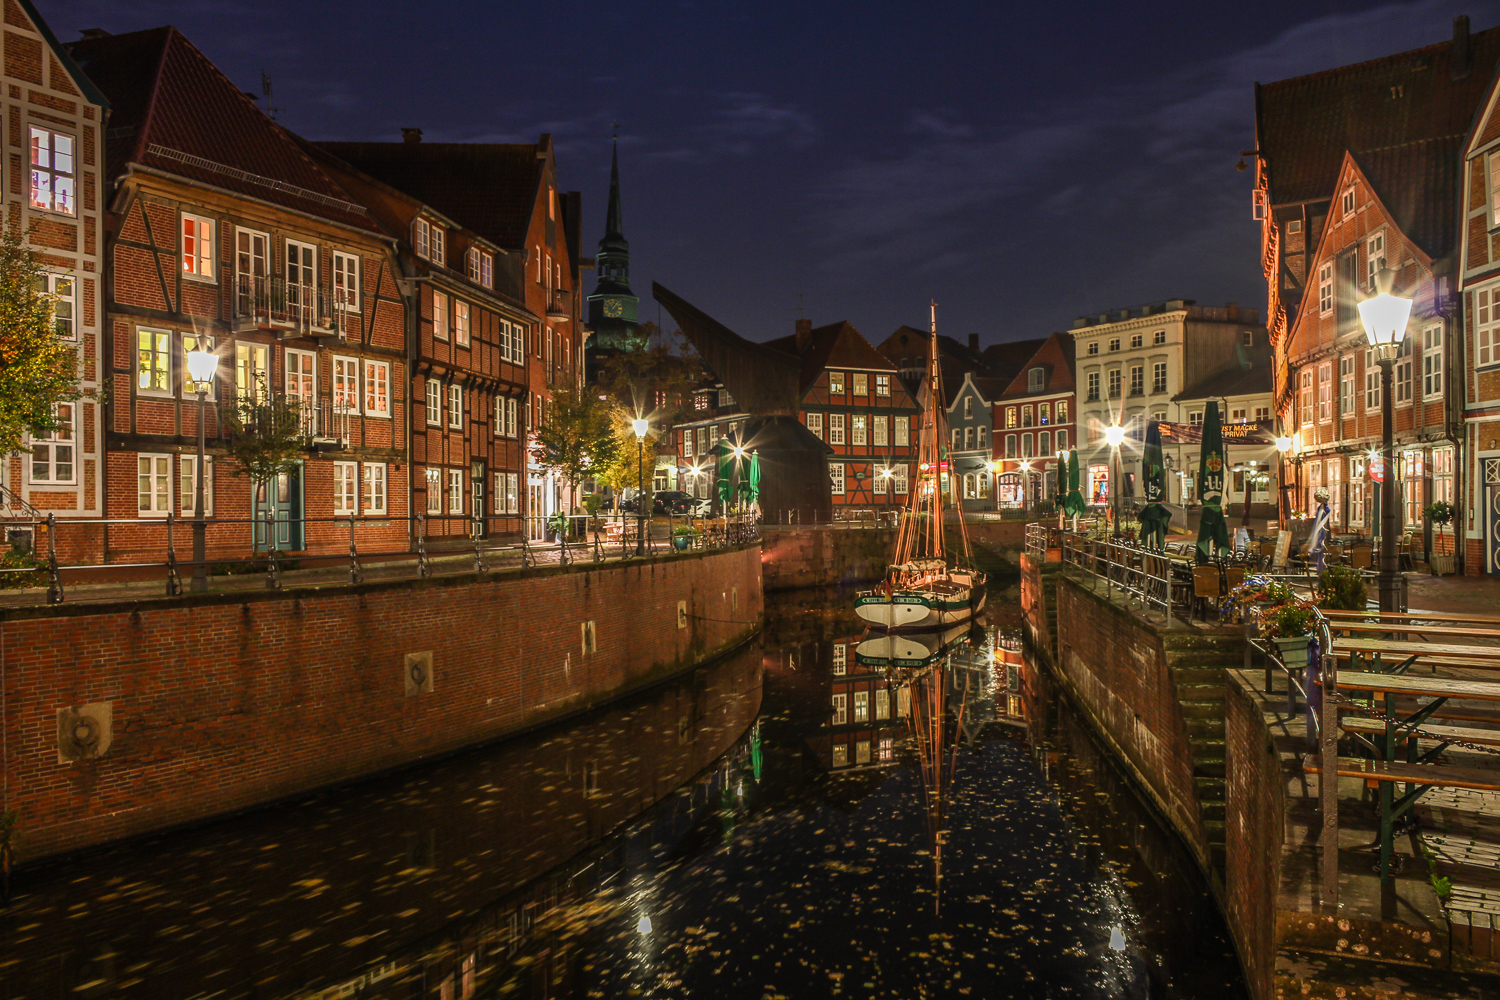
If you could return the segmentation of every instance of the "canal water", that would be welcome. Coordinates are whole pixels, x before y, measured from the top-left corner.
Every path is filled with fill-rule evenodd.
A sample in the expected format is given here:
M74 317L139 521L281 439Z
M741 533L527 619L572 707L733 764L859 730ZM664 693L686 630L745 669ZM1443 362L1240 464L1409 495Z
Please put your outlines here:
M996 592L983 626L919 646L864 643L846 596L773 596L763 642L623 703L542 732L246 815L20 872L12 905L0 910L0 998L189 998L749 997L1207 997L1234 1000L1246 994L1225 927L1192 860L1104 755L1077 716L1019 650L1015 602Z

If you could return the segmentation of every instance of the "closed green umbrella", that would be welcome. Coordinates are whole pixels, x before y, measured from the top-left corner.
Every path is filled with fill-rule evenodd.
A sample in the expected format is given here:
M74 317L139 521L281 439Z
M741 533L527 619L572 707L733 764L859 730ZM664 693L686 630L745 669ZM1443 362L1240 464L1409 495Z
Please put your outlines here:
M716 446L717 492L720 502L726 505L730 502L732 491L732 482L734 458L732 448L727 438L721 438Z
M741 473L739 491L742 502L747 505L756 503L758 499L761 472L758 451L753 451L745 461L749 468Z
M1222 507L1225 462L1224 445L1217 402L1209 401L1205 409L1199 470L1200 494L1202 504L1200 526L1196 548L1198 564L1203 564L1214 560L1221 550L1228 550L1230 543L1227 526Z
M1143 451L1143 476L1146 504L1138 515L1142 526L1141 535L1143 543L1152 548L1161 548L1170 523L1171 514L1164 504L1166 497L1166 484L1159 423L1152 419L1147 426Z
M1070 452L1068 467L1068 492L1064 505L1064 512L1070 516L1077 517L1085 513L1086 507L1080 488L1080 461L1076 448Z

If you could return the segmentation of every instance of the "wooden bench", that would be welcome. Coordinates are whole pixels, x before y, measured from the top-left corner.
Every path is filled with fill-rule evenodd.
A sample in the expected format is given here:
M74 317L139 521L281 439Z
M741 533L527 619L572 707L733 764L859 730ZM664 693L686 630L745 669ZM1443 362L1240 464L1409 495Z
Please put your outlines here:
M1480 670L1500 670L1500 645L1492 646L1469 644L1401 641L1370 638L1346 638L1334 639L1332 655L1342 660L1370 662L1376 654L1380 654L1382 665L1403 673L1414 662L1433 667L1444 666Z
M1353 622L1329 619L1329 627L1334 633L1364 634L1395 634L1439 637L1436 641L1446 638L1469 639L1485 639L1500 638L1500 629L1457 627L1449 625L1432 624Z
M1394 822L1412 808L1421 796L1436 787L1448 787L1500 792L1500 771L1340 757L1336 761L1336 776L1342 778L1353 778L1376 783L1380 789L1380 872L1382 879L1390 878L1390 862L1394 847ZM1323 775L1322 759L1316 755L1306 755L1302 761L1304 773ZM1406 786L1400 798L1395 797L1394 785L1399 782Z
M1500 730L1428 724L1424 723L1416 727L1393 726L1389 729L1398 742L1411 742L1410 763L1421 763L1431 759L1457 741L1484 746L1500 747ZM1387 733L1387 726L1384 720L1351 716L1340 720L1340 728L1353 736L1380 757L1385 756L1383 744ZM1419 735L1413 729L1420 729Z
M1356 611L1328 609L1323 611L1324 616L1330 620L1343 620L1366 621L1373 619L1378 622L1460 623L1467 622L1500 627L1500 616L1470 615L1459 615L1419 611L1398 612Z

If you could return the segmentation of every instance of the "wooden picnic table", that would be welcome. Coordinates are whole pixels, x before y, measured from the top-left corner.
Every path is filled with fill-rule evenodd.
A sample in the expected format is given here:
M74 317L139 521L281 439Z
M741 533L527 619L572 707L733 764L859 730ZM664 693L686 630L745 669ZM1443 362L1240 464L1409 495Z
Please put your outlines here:
M1433 635L1483 639L1500 638L1500 629L1470 628L1458 628L1451 625L1433 624L1350 622L1335 620L1329 620L1329 627L1334 633L1387 634L1393 633L1408 635Z
M1500 702L1500 682L1471 680L1437 677L1418 677L1402 674L1390 674L1354 671L1338 671L1337 684L1340 689L1361 690L1390 695L1427 696L1441 699L1454 698Z
M1411 785L1454 787L1500 791L1500 772L1472 768L1438 767L1426 765L1339 757L1337 761L1337 776L1384 782L1401 782ZM1322 773L1321 760L1316 754L1304 757L1304 770L1308 773Z
M1397 612L1356 611L1324 609L1322 614L1331 621L1351 619L1358 621L1376 619L1380 622L1418 621L1423 622L1472 622L1500 626L1500 616L1472 615L1458 615L1419 611Z

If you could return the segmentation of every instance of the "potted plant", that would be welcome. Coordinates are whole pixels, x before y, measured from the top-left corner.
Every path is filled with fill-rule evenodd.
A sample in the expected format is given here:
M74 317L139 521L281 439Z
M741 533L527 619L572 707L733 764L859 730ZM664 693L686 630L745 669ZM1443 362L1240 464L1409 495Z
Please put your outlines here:
M1319 576L1314 590L1318 605L1323 608L1333 610L1361 611L1365 609L1368 598L1368 587L1359 571L1351 567L1336 565L1329 567Z
M1220 612L1220 622L1227 624L1235 624L1243 622L1251 607L1262 608L1284 604L1294 600L1295 596L1290 587L1279 581L1261 575L1249 576L1239 585L1231 590L1225 599Z
M672 542L675 549L685 551L690 548L694 537L700 533L698 529L691 525L681 525L674 530Z
M1283 661L1290 666L1305 664L1313 632L1314 616L1312 608L1295 602L1289 602L1267 610L1261 617L1262 625L1281 655Z
M1434 548L1441 551L1444 547L1445 536L1442 529L1452 522L1454 513L1452 505L1445 501L1439 500L1426 505L1423 511L1424 517L1439 528L1437 543ZM1456 558L1454 552L1435 551L1429 554L1429 564L1433 575L1447 575L1454 571Z

